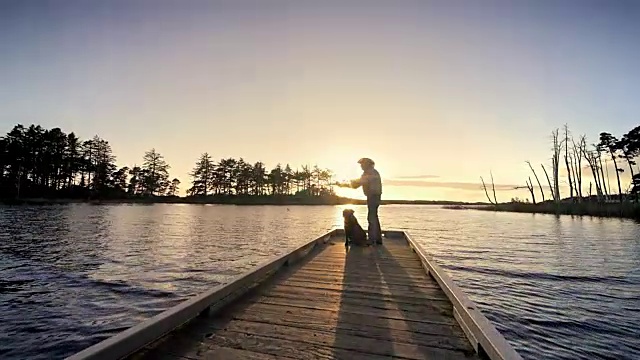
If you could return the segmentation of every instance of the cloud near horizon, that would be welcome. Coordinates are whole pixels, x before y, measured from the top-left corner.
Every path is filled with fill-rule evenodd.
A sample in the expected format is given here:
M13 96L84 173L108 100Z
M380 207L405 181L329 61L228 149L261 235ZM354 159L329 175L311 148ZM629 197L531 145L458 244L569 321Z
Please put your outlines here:
M448 188L473 191L482 190L482 183L451 182L431 181L403 180L391 179L384 179L383 185L398 186L430 187ZM495 191L510 191L519 185L499 184L495 184ZM491 185L489 182L486 187L491 190Z
M438 175L426 174L424 175L416 175L400 176L393 178L396 179L430 179L437 178L441 177Z

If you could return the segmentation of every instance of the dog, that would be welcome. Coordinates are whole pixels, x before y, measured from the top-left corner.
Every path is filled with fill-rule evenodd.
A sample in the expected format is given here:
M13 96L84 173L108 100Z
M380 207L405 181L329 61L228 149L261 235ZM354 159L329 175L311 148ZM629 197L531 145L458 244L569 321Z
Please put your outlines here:
M345 209L343 212L344 223L345 237L345 246L348 246L350 243L354 245L361 246L367 246L369 245L366 234L364 230L360 225L357 220L354 214L354 210L350 209Z

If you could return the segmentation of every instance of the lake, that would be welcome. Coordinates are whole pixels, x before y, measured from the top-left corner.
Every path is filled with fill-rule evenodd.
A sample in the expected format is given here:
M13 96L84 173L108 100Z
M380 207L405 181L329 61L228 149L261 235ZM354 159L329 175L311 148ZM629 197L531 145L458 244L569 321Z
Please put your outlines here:
M193 295L208 289L341 224L342 206L253 206L156 204L152 205L79 205L24 207L0 207L0 359L40 359L63 358L154 315ZM522 356L527 359L592 359L596 358L639 359L640 353L640 224L629 220L441 209L437 207L389 205L380 208L382 227L408 230L479 306ZM366 207L352 205L359 220L366 225Z

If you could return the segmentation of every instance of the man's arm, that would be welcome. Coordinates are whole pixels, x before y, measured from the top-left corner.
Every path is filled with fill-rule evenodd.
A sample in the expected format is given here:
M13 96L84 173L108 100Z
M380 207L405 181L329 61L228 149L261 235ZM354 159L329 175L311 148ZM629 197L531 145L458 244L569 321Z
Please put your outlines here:
M358 179L352 180L351 183L352 188L357 188L364 185L365 184L370 183L370 182L372 179L372 175L371 175L367 173L363 173L361 177Z

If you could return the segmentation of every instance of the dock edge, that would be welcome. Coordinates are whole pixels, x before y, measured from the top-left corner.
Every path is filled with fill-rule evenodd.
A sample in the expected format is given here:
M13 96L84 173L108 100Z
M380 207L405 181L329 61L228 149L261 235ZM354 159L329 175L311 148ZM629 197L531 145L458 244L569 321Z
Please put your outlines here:
M191 321L201 314L208 312L214 312L241 296L266 279L274 275L284 267L291 265L305 257L319 245L327 243L334 234L339 233L336 228L327 233L283 255L277 256L263 263L257 267L238 276L205 292L194 296L138 324L66 358L68 360L106 360L121 359L130 355L163 337Z
M439 285L451 302L453 306L454 317L462 329L479 356L493 360L522 360L522 358L487 318L481 312L475 303L469 299L465 293L458 287L444 270L434 260L429 257L424 249L410 235L407 231L387 231L388 236L404 237L407 242L420 259L423 268Z

